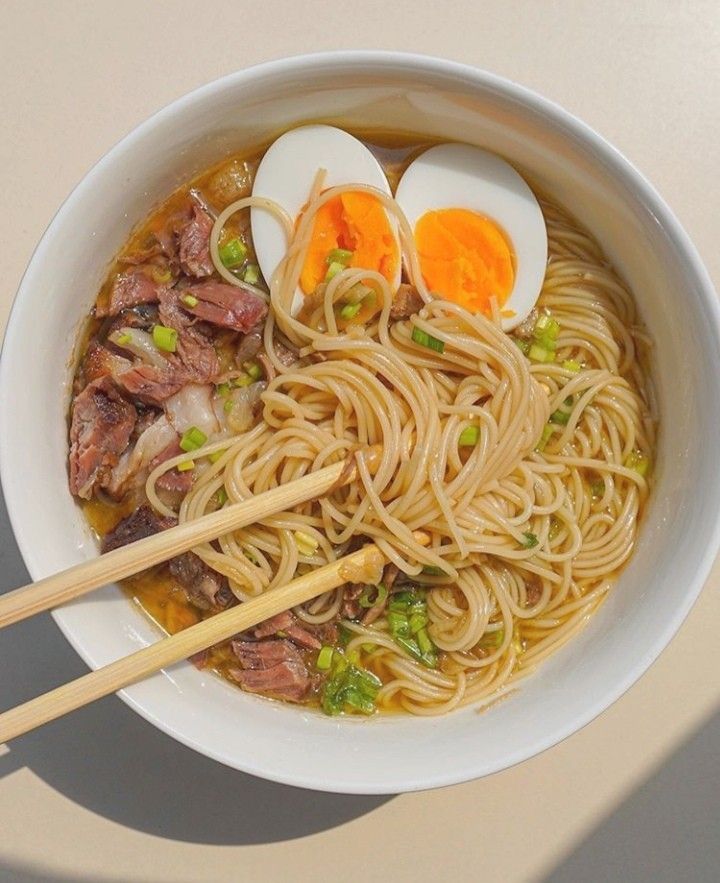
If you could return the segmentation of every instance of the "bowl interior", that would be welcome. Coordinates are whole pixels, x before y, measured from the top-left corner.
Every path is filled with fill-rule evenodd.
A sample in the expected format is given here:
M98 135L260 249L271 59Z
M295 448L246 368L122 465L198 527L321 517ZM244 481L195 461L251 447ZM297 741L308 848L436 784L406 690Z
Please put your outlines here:
M253 698L183 663L123 692L126 700L150 720L185 743L232 766L276 780L325 790L386 793L447 784L494 772L540 751L579 728L619 696L650 664L682 621L700 588L717 548L718 476L713 456L720 429L717 314L708 280L686 238L658 197L619 155L571 117L533 95L489 75L430 59L376 54L348 54L295 59L249 70L205 87L157 114L122 142L94 168L63 206L43 239L24 278L7 333L0 377L0 450L4 491L18 541L33 578L40 578L97 554L96 546L66 487L66 411L75 338L110 261L133 225L180 182L231 151L262 143L292 124L322 119L353 129L387 129L474 143L495 150L519 166L591 229L632 288L655 343L654 370L662 422L654 493L635 554L609 599L584 632L547 663L511 697L479 716L469 709L431 720L395 716L373 721L338 720ZM54 614L68 638L91 666L98 667L158 638L156 630L116 589L111 587Z

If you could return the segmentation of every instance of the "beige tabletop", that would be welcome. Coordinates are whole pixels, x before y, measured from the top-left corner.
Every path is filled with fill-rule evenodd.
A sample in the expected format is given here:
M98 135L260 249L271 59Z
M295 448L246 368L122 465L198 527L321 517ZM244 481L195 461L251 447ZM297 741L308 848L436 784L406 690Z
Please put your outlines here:
M37 2L4 0L0 34L0 236L3 258L0 327L4 327L16 286L35 245L63 198L106 150L150 113L197 86L249 64L289 54L339 48L383 48L434 54L477 65L524 84L567 107L608 138L651 179L693 237L717 285L720 281L718 194L720 127L720 21L716 0L538 0L355 0L259 0L255 2ZM720 570L717 565L699 603L661 658L629 693L581 733L518 767L486 779L429 793L386 798L358 798L316 794L269 784L226 769L179 746L134 715L115 696L0 750L0 880L144 880L468 880L511 881L544 879L716 712L720 698L718 639ZM0 708L84 671L82 665L47 617L4 632L0 646ZM0 566L4 589L23 580L22 566L3 521ZM596 869L581 879L617 879Z

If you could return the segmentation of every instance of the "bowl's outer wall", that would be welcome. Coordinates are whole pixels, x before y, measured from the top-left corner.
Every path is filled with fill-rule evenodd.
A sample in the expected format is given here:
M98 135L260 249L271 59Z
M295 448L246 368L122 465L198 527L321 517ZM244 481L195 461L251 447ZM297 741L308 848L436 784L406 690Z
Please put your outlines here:
M124 691L123 699L169 734L224 763L271 779L319 789L384 794L453 783L497 771L552 745L592 719L638 678L671 638L695 599L717 550L719 481L713 453L720 433L718 314L712 287L688 239L659 198L625 160L590 130L550 103L491 75L438 60L378 53L347 53L291 59L250 69L207 86L166 108L122 141L84 179L51 223L24 277L7 332L0 375L0 453L4 493L20 547L33 579L48 575L97 554L94 542L66 487L66 416L73 351L79 331L110 261L134 224L178 184L231 151L259 145L293 124L321 118L354 129L386 129L478 143L507 157L591 228L634 291L642 315L656 343L654 366L662 424L654 494L634 557L611 596L586 630L507 700L480 717L469 709L435 720L393 717L368 722L338 721L250 697L184 663ZM107 588L54 614L70 641L92 668L103 665L158 638L152 626L115 588Z

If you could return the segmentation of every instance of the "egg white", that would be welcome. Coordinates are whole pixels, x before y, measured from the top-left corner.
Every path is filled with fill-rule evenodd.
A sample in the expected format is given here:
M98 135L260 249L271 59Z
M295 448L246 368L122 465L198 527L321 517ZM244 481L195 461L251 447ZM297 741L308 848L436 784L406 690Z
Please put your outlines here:
M391 196L389 183L381 166L370 151L358 139L338 128L325 125L307 125L288 131L277 139L265 153L256 172L252 194L276 200L295 221L306 203L315 177L321 167L326 173L322 189L349 184L368 184ZM281 223L265 209L253 207L251 211L251 227L254 247L264 278L269 280L287 251L287 237ZM298 286L292 310L295 314L303 302L303 293ZM397 226L395 218L387 216L397 240ZM400 265L398 260L398 277L394 284L399 283Z
M429 211L454 208L472 210L494 221L508 238L515 256L515 278L512 290L502 309L514 313L502 319L503 330L511 330L524 320L535 305L543 283L547 261L547 234L544 219L538 202L529 186L513 167L496 155L471 145L457 144L444 144L428 149L411 163L401 178L395 197L413 229L421 217Z

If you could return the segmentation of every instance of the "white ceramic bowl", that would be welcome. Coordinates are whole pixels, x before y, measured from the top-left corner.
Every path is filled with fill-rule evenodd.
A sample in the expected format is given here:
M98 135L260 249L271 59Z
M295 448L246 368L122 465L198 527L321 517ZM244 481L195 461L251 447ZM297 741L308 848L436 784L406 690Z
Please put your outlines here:
M610 597L586 630L552 659L512 697L480 716L469 708L435 720L396 716L365 721L333 719L250 696L184 663L122 692L122 699L169 735L223 763L270 779L315 789L364 793L392 793L450 784L496 772L551 746L583 726L615 700L648 668L680 625L701 587L718 548L720 481L716 452L720 429L718 305L710 281L690 241L660 197L619 153L571 115L529 91L480 70L430 58L371 52L304 56L263 65L223 78L175 102L129 134L94 167L66 201L40 242L19 289L5 340L0 379L0 451L3 488L18 543L32 578L40 578L97 554L96 546L66 486L66 413L72 353L80 323L89 310L108 263L133 225L179 183L232 150L254 145L295 124L320 119L355 128L387 128L478 143L518 163L592 229L634 290L641 312L657 344L656 377L663 420L654 494L635 554ZM110 587L53 614L65 635L89 665L96 668L157 639L156 631L116 588Z

